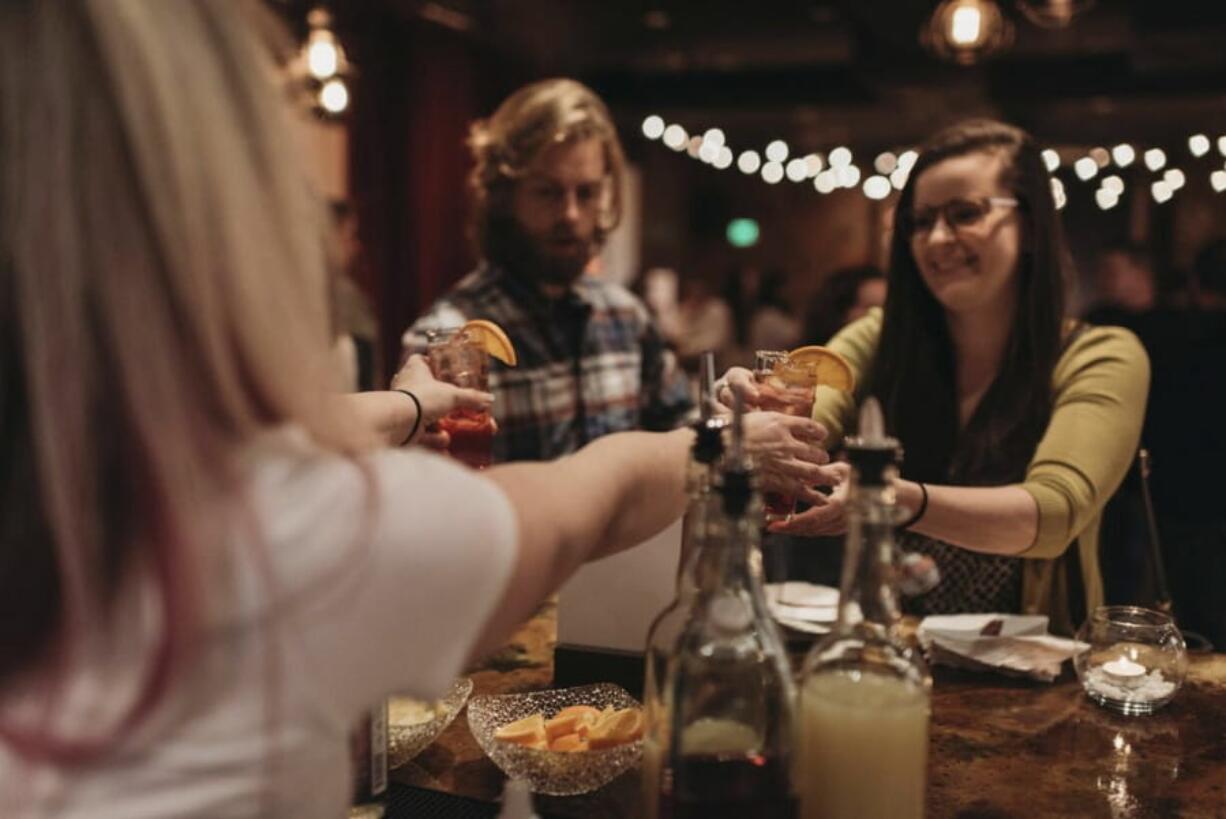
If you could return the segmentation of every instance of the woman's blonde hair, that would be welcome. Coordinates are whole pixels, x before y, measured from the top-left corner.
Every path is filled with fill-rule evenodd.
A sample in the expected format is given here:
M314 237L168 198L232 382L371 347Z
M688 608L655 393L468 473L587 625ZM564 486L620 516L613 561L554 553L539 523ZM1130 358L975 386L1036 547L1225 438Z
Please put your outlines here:
M206 615L204 550L217 548L217 502L235 498L239 454L258 432L293 420L326 446L349 450L362 445L323 400L330 387L323 211L287 144L286 104L272 89L275 67L247 2L99 0L72 3L11 0L0 9L0 430L4 520L0 525L0 644L0 687L34 668L68 668L84 635L106 621L120 588L135 574L153 578L161 598L163 636L119 732L155 703L191 642L193 627ZM87 753L91 742L47 735L5 722L3 738L31 755L64 758Z
M600 140L604 150L608 179L597 227L599 241L620 223L623 206L622 191L625 161L613 120L606 106L591 89L572 79L557 78L540 81L523 87L508 97L488 119L476 121L471 128L468 142L475 164L469 182L474 208L474 238L479 249L484 255L490 234L509 213L511 194L517 181L524 176L542 152L553 145L593 138Z

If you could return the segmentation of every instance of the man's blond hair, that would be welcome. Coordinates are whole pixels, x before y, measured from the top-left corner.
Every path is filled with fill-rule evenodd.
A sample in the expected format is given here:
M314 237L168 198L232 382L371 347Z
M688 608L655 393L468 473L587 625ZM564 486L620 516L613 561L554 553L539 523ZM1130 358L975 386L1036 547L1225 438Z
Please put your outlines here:
M608 183L602 199L597 238L601 239L619 224L622 213L622 188L625 160L612 119L606 106L592 90L574 80L558 78L540 81L521 88L506 99L490 117L473 124L468 141L475 163L469 182L474 204L474 238L481 253L486 252L491 223L507 215L514 186L543 151L553 145L593 138L599 139L604 149Z

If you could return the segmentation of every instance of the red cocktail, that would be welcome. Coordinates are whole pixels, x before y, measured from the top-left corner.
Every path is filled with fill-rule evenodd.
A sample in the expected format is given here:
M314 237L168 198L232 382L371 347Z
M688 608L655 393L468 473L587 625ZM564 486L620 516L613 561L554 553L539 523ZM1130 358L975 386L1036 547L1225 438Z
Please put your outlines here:
M461 409L452 412L437 422L438 430L447 432L450 437L449 454L472 468L483 469L491 464L492 443L495 429L490 412Z
M453 330L428 331L427 357L433 375L439 380L466 388L488 391L489 355L474 332L462 328ZM450 436L449 454L472 468L483 469L491 464L494 424L490 412L467 409L456 409L438 421L436 427Z
M813 411L816 377L814 369L811 365L800 364L789 360L788 353L781 351L756 351L754 376L759 392L758 409L800 417L810 417ZM795 511L796 500L795 496L767 491L764 495L766 521L788 520Z

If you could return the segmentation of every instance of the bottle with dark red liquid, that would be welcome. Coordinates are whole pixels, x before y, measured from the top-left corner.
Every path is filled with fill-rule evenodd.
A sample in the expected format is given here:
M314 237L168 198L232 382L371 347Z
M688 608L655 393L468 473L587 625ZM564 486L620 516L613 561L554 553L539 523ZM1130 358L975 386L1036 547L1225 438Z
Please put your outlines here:
M754 488L751 466L743 451L741 414L738 406L732 448L720 473L716 490L723 500L706 530L704 568L714 574L693 593L687 619L665 673L664 706L668 722L666 751L663 755L658 806L661 819L741 817L794 819L797 807L792 776L795 731L793 678L782 639L769 613L763 588L760 547L761 498Z

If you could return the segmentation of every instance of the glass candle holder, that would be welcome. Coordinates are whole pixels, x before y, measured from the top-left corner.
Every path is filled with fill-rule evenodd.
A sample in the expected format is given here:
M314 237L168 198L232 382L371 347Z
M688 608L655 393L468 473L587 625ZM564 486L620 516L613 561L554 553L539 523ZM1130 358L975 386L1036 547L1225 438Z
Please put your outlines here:
M1094 611L1078 632L1077 639L1087 647L1074 657L1074 667L1087 696L1102 706L1125 715L1149 714L1168 703L1182 685L1187 670L1187 654L1184 640L1172 617L1164 612L1130 606L1101 606Z

